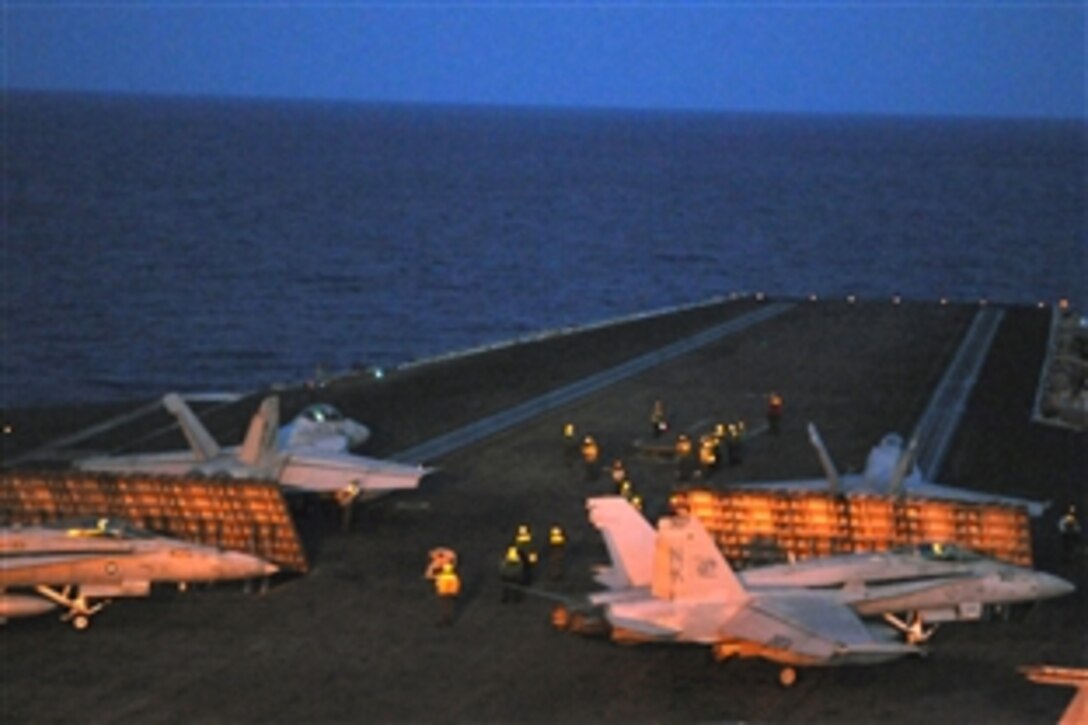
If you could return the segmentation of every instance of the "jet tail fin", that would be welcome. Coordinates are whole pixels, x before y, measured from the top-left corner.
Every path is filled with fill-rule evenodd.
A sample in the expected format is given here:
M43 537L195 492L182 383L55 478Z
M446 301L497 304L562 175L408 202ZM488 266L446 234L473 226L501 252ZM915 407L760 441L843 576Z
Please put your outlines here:
M249 465L257 465L269 454L276 450L278 438L279 418L279 398L275 396L269 396L263 400L259 408L252 418L239 455L239 461Z
M651 591L655 597L666 599L747 600L746 590L700 521L694 517L672 517L659 520L657 543L655 551Z
M914 464L918 443L917 437L912 437L896 463L896 465L891 474L888 485L888 493L897 496L903 493L904 482L911 470Z
M839 473L814 423L809 422L807 429L810 441L816 451L829 483L829 488L832 493L838 493L841 489L841 483Z
M600 530L613 564L606 579L598 579L610 588L637 587L649 586L652 578L652 566L656 533L648 521L624 498L617 496L588 498L587 506L591 523Z
M198 461L207 461L217 456L220 452L220 447L204 426L181 397L175 393L169 393L163 397L163 404L170 413L174 415Z

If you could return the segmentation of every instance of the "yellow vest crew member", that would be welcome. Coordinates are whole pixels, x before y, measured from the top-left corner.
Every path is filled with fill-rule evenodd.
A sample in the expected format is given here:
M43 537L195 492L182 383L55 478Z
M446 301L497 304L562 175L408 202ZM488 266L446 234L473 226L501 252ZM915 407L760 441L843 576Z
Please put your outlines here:
M514 545L523 563L522 579L521 583L526 586L531 585L533 581L534 569L537 562L537 554L533 547L531 530L528 525L523 524L518 527L515 537Z
M441 604L441 617L439 622L442 626L452 624L455 605L461 589L461 581L452 564L445 564L434 580L435 590Z
M524 582L526 565L516 545L508 547L499 567L500 579L502 584L501 603L520 602L523 595L519 588Z
M573 423L568 422L563 425L563 443L564 461L567 466L573 465L577 457L579 449L579 442L576 435L576 429Z
M549 533L549 575L552 580L556 580L561 579L564 573L566 540L566 536L561 527L557 526L552 526Z
M678 476L681 481L686 481L690 479L695 463L694 464L692 442L688 436L684 434L680 434L677 438L674 450L678 468Z
M714 435L705 435L700 438L699 459L700 466L704 475L709 476L716 469L719 457L718 440Z

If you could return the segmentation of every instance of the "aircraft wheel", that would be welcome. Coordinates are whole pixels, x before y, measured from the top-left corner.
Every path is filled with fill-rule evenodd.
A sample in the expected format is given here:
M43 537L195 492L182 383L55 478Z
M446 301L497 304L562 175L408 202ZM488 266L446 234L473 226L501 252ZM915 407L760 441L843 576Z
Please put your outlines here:
M75 616L72 620L72 626L78 631L84 631L89 627L90 621L88 616L80 614Z
M792 667L784 667L780 670L778 679L781 686L785 688L789 688L796 684L798 677L796 669Z

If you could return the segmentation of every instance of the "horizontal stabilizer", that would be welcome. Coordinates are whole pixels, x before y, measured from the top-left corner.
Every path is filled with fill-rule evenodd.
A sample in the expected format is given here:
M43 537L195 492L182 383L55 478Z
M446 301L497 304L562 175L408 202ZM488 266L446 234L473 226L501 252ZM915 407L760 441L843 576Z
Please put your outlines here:
M364 492L375 492L413 489L419 486L421 479L436 469L415 465L402 464L343 453L313 453L289 455L279 477L280 484L302 490L320 493L336 493L354 485Z

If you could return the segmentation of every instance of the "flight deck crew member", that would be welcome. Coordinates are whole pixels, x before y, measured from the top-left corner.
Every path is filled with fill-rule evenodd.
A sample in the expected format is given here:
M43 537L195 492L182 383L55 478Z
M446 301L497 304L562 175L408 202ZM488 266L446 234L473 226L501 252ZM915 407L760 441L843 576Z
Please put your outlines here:
M525 564L519 551L516 546L509 546L500 564L499 570L502 586L501 603L518 602L522 600L522 591L518 588L524 583L525 575Z
M529 586L533 583L534 575L538 557L532 543L532 536L531 531L528 525L522 524L518 528L515 538L514 545L523 563L522 582L523 586Z
M610 474L613 481L617 487L621 485L623 481L627 479L627 473L624 465L621 459L615 459L611 465Z
M599 477L600 469L599 463L600 453L600 449L594 437L590 435L586 435L583 440L581 450L583 461L585 465L587 480L594 481Z
M717 467L720 454L718 440L714 435L703 435L700 440L699 457L699 462L703 475L709 477Z
M1082 531L1075 512L1075 506L1070 505L1068 510L1058 523L1058 527L1061 543L1063 557L1068 560L1073 556L1079 543Z
M441 610L440 625L451 625L456 604L456 600L459 595L461 587L461 581L452 564L445 564L434 580L436 594L440 602Z
M768 398L767 419L769 429L772 434L779 434L780 428L784 402L782 397L776 392L772 392Z
M564 462L568 467L573 465L577 458L579 450L579 442L577 438L575 424L568 422L563 425L563 442Z
M689 437L684 434L680 434L677 438L674 449L675 456L677 461L678 473L679 480L684 481L690 480L695 464L694 460L692 443Z
M655 400L651 413L650 419L651 425L651 434L653 438L658 438L668 429L667 416L663 401L659 400Z
M549 575L552 580L558 580L562 578L565 570L565 559L566 537L561 527L557 526L552 526L549 533L549 554L548 558L549 568Z

